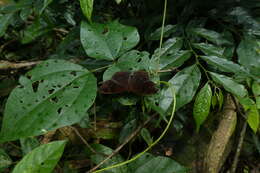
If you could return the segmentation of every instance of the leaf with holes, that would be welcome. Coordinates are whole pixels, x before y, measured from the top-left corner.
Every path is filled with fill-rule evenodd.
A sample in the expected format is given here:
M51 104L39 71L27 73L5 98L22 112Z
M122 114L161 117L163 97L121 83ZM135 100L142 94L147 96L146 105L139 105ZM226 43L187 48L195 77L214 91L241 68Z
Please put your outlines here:
M25 137L40 135L50 130L52 130L79 122L86 114L86 112L93 103L96 96L97 87L96 86L96 79L89 71L78 65L62 60L49 60L40 64L35 68L26 74L26 76L20 78L20 85L13 90L8 99L5 108L2 129L0 135L0 142L14 140Z
M193 109L193 114L196 124L196 131L199 132L200 126L203 124L207 117L209 113L211 104L212 91L210 85L207 83L198 93L196 97Z
M118 21L114 21L109 23L104 24L96 23L92 23L90 24L86 22L81 22L81 30L80 32L81 42L85 51L87 55L93 58L99 59L112 60L116 59L118 57L135 46L136 46L139 41L139 35L136 28L128 26L123 25L117 22Z
M116 63L115 63L110 67L103 73L103 78L104 82L106 80L112 79L111 78L116 72L123 71L133 71L144 70L148 71L152 66L151 62L149 58L149 53L144 51L142 52L140 52L136 50L131 50L120 57Z
M199 85L201 77L201 74L199 69L197 65L193 65L191 66L186 68L179 72L171 79L168 82L172 84L175 89L176 99L176 109L177 109L190 102L193 98ZM167 111L171 104L173 100L172 92L170 87L162 90L162 98L160 101L160 107L165 111Z
M31 152L26 155L15 167L12 173L51 173L54 168L59 160L63 152L66 142L64 141L55 141L57 142L53 142L46 144L42 145L36 148Z

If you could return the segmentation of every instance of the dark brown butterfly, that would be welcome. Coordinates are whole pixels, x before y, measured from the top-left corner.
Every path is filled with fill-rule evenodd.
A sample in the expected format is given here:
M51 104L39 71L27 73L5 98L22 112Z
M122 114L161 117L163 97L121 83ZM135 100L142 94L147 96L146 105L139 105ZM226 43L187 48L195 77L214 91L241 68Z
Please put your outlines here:
M100 92L104 94L117 94L126 92L130 92L134 93L138 95L147 95L156 93L158 89L155 87L155 83L149 80L149 77L147 72L143 71L138 71L134 72L116 72L112 77L110 80L104 81L100 87Z

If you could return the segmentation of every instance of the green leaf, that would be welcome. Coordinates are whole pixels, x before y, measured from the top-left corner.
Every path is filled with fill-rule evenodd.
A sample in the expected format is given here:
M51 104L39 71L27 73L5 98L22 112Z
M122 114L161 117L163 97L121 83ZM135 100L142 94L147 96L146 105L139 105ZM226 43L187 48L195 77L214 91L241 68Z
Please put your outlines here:
M222 93L222 90L219 89L217 95L217 97L219 105L219 112L222 108L222 106L224 101L224 97Z
M192 33L202 37L208 40L217 45L228 45L232 44L231 42L226 39L219 33L215 31L210 30L203 28L193 28L189 30L192 32Z
M36 13L39 15L41 15L46 8L53 0L36 0L35 5Z
M151 62L149 58L149 53L144 51L145 52L140 52L136 50L131 50L120 57L117 62L110 67L104 72L103 76L103 80L110 80L114 73L115 73L119 71L130 71L145 70L149 71L149 68L152 68Z
M40 142L34 137L27 137L29 138L24 138L20 139L21 148L23 153L23 155L25 155L32 151L32 150L40 145Z
M176 68L184 64L184 62L188 60L191 56L191 51L185 50L186 51L179 50L181 51L178 51L172 54L170 54L166 56L162 56L160 59L160 69L163 69Z
M260 109L260 84L258 82L254 81L252 85L252 91L254 95L256 102L257 109Z
M58 162L63 152L66 142L64 141L57 141L42 145L38 147L24 157L23 158L15 167L12 173L34 173L38 172L45 173L51 173L54 168Z
M103 153L104 155L98 154L94 154L90 152L92 151L87 151L87 155L90 156L91 161L97 164L104 160L107 156L106 155L110 155L113 151L112 149L103 145L99 144L94 144L90 146L98 153ZM107 167L113 165L117 163L123 162L125 160L118 154L117 154L111 158L100 167L102 168ZM128 173L128 169L127 166L124 165L119 167L111 169L108 171L106 172L113 173Z
M38 135L42 134L50 130L52 130L79 122L86 114L86 112L93 103L96 96L97 89L96 86L96 79L89 71L78 65L62 60L49 60L40 64L35 68L26 74L26 76L20 78L20 85L13 90L8 99L5 108L2 129L0 135L0 142L14 140L21 138Z
M51 26L42 19L44 18L39 18L35 20L33 24L29 25L22 33L21 35L22 35L21 41L24 45L25 44L29 43L33 41L40 36L48 32L52 29L52 26Z
M260 41L254 38L246 37L240 43L237 49L238 59L240 64L249 69L251 73L257 76L260 76L260 63L259 59L260 55Z
M177 30L177 25L167 25L164 27L163 34L164 39L165 37L169 37L171 33L178 31ZM157 29L149 35L148 39L151 40L159 40L161 35L161 27Z
M214 56L199 56L208 63L216 67L220 70L224 72L230 72L244 76L249 76L249 74L247 70L241 66L237 64L236 64L231 61L221 58Z
M247 91L243 85L239 84L232 80L232 78L222 75L216 73L210 72L210 74L213 80L217 83L223 86L225 89L226 90L239 97L244 97L248 94Z
M161 48L157 48L154 53L152 58L155 59L164 59L162 58L168 59L169 57L170 56L176 53L176 51L180 50L183 44L183 39L179 38L171 38L169 39L165 42L163 44L161 50L159 49Z
M201 77L201 74L199 69L196 64L186 68L179 72L170 80L168 82L172 84L175 89L176 95L176 109L177 109L190 102L193 98L199 85ZM173 99L171 88L166 88L168 89L163 89L161 95L162 95L162 99L160 101L160 107L166 112L172 103Z
M154 173L158 172L165 173L187 173L188 171L188 169L181 165L177 162L170 158L161 156L157 156L157 157L150 154L144 154L144 155L133 162L132 161L129 165L129 167L133 173Z
M203 124L207 117L209 113L211 104L212 92L210 85L207 83L198 93L196 97L193 109L193 114L196 124L196 131L199 132L200 126Z
M4 150L0 148L0 172L2 172L5 168L9 167L12 163L12 161L10 157L8 155Z
M205 55L210 56L212 56L225 57L223 56L224 52L225 49L221 47L218 47L214 45L207 43L193 43L192 45L196 48L202 51Z
M144 127L141 131L141 135L142 137L148 145L148 146L152 144L153 142L153 140L149 131L145 128Z
M80 5L83 13L88 20L90 22L91 22L91 18L93 9L93 4L94 0L80 0Z
M114 1L118 4L120 4L122 0L116 0Z
M13 19L13 15L12 13L10 14L0 15L0 37L2 37L4 35L7 28L12 21Z
M255 104L254 106L251 107L248 113L248 117L247 121L252 130L256 133L258 129L259 125L259 113L257 108Z
M116 21L105 24L93 23L90 24L86 22L81 22L81 30L80 34L81 38L81 42L85 51L87 55L93 58L100 59L110 60L114 60L121 55L135 46L136 46L139 41L139 35L136 28L128 26L124 26Z
M239 101L247 113L247 121L251 129L256 133L258 129L259 125L259 115L256 105L254 101L248 97L243 98L239 99Z
M136 128L138 124L136 123L138 122L137 119L134 119L130 121L125 124L120 132L119 138L119 142L121 143L124 142L127 137L132 133L133 133L133 132Z

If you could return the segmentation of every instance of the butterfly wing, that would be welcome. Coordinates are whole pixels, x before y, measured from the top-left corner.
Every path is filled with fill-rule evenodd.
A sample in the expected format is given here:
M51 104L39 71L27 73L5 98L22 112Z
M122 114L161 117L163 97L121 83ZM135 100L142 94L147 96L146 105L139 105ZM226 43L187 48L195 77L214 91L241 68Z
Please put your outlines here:
M111 80L106 80L108 81L103 82L100 88L100 92L104 94L117 94L122 93L128 91L128 80L130 73L131 72L118 72L113 75Z
M129 90L134 93L140 95L147 95L156 93L158 89L155 87L155 83L149 80L149 76L147 72L143 71L136 71L138 72L134 72L132 76L130 76L129 85Z

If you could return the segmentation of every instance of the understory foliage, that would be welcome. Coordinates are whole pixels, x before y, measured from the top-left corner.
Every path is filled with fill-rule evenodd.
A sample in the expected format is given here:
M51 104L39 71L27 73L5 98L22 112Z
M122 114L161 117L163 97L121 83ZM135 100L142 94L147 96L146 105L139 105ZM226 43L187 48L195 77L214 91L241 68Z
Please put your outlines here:
M227 134L222 136L222 145L228 149L220 155L226 155L218 163L217 172L226 172L237 159L240 166L234 166L238 172L246 172L259 169L260 155L259 121L260 97L260 2L256 0L219 0L214 2L207 0L170 0L166 1L152 0L104 0L100 1L88 0L71 1L67 0L27 0L5 1L1 0L0 5L0 138L0 172L29 173L49 173L53 172L76 173L85 172L92 169L94 171L114 165L119 166L102 172L125 173L134 173L159 172L163 173L201 171L203 160L210 166L210 158L207 149L218 145L217 133L224 123ZM133 72L141 70L147 72L158 89L157 93L149 95L138 95L126 92L118 94L103 94L98 91L102 82L110 80L116 72ZM233 121L229 123L223 122L228 105L228 98L234 101ZM124 148L120 150L97 169L93 168L124 144ZM128 164L117 165L133 158ZM243 135L241 127L248 127ZM243 147L238 147L242 141ZM226 138L227 144L223 143ZM141 152L146 149L150 151Z

